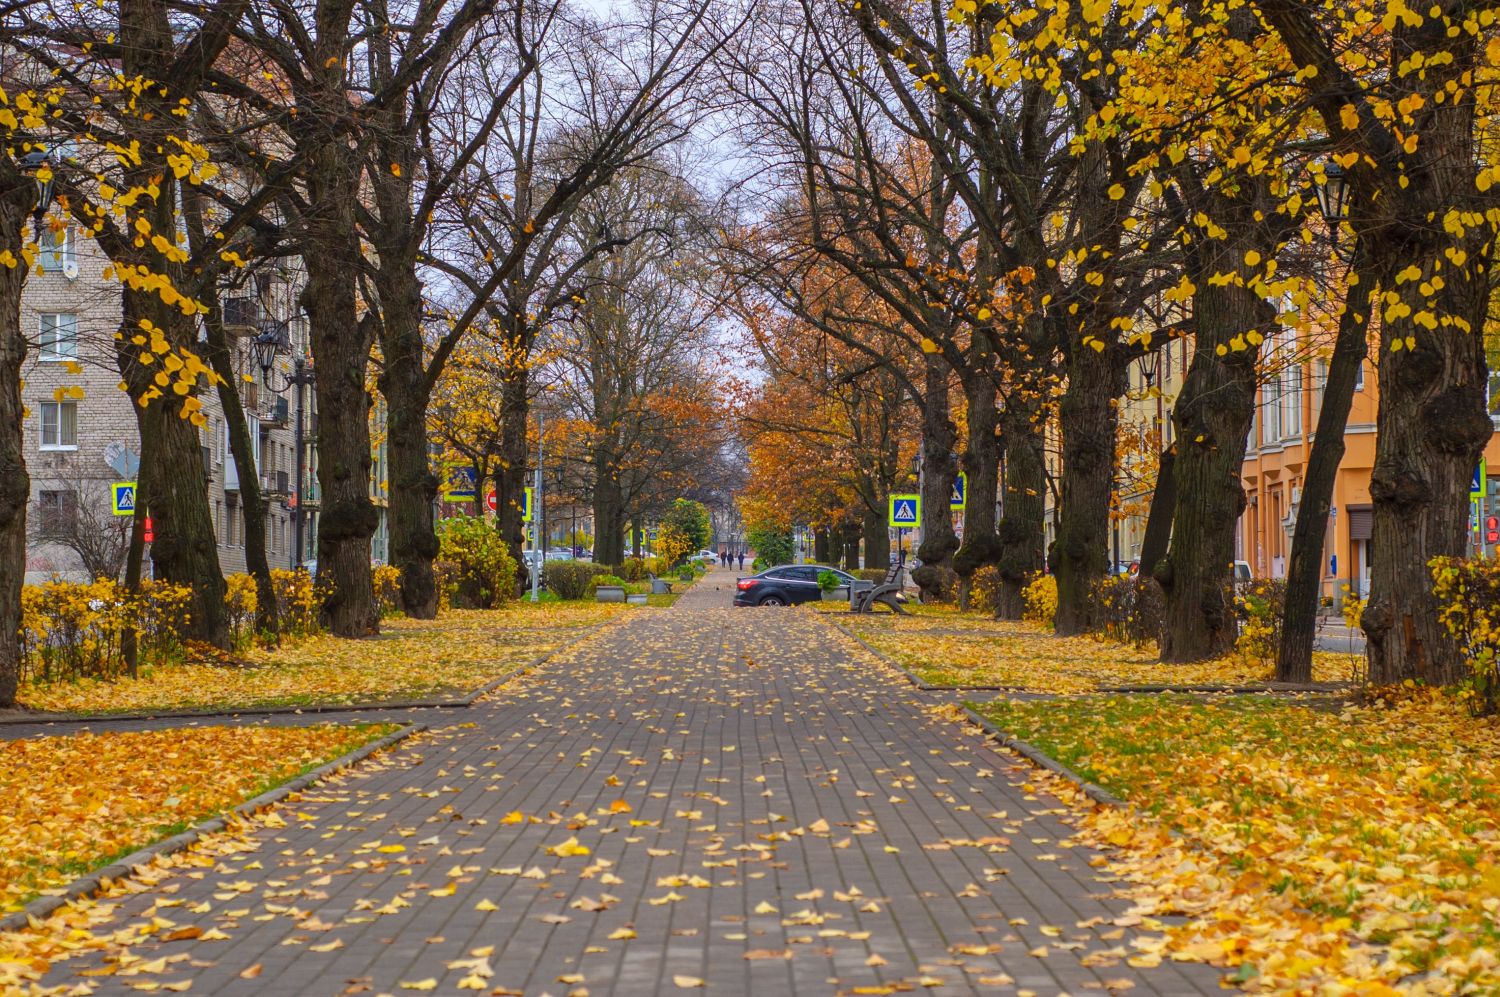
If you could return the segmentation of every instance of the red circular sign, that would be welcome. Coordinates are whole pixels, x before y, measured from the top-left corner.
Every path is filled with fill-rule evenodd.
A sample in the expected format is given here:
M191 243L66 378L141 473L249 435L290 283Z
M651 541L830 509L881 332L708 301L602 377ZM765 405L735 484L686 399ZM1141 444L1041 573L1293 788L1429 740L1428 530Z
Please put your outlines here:
M493 512L497 511L498 505L496 492L494 490L487 492L485 501L489 511Z

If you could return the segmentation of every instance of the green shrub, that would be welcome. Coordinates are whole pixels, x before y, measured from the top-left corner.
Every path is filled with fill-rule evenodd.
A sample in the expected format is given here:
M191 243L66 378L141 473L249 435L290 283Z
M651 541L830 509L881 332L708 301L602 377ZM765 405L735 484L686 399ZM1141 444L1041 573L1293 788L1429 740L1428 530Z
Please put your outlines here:
M646 562L643 558L633 557L628 557L620 567L615 570L617 575L627 581L633 582L642 580L646 575Z
M838 588L841 582L840 576L829 570L824 569L818 573L817 580L819 587L822 591L828 592Z
M608 574L609 569L602 565L584 561L548 561L543 563L542 580L547 589L561 599L568 600L581 599L592 593L592 582L598 576Z
M438 522L440 546L439 558L453 565L453 571L447 581L451 605L461 608L491 608L512 598L516 593L516 565L502 536L488 521L480 517L457 516Z
M694 570L690 567L684 567L679 569L677 577L683 581L692 581L695 577Z
M852 572L857 578L878 583L883 582L886 576L887 572L881 569L869 568L862 568Z

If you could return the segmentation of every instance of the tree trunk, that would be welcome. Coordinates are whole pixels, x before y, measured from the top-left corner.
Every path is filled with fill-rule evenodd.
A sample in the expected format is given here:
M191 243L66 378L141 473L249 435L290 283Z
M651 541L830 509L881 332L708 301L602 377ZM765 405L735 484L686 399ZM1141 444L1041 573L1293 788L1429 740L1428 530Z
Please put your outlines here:
M354 276L359 266L358 241L346 241L353 233L351 210L354 193L346 192L351 204L330 204L331 191L313 199L336 218L311 239L316 250L305 257L309 278L302 297L308 314L317 381L317 470L322 500L318 534L318 578L330 588L321 611L326 626L337 636L360 637L379 632L379 616L374 594L370 544L380 519L370 496L372 458L369 419L372 399L364 384L371 343L370 324L357 318Z
M883 568L889 565L892 550L890 534L884 510L873 510L868 508L864 511L862 523L863 527L864 559L865 566Z
M1004 620L1020 620L1024 614L1023 588L1044 568L1046 474L1042 430L1036 423L1036 411L1021 406L1020 391L1010 396L1010 404L1002 417L1006 450L1003 514L998 531L1000 584L996 599L995 617Z
M1055 626L1056 634L1069 637L1095 629L1094 587L1108 574L1110 501L1113 488L1117 421L1116 400L1124 390L1123 368L1110 350L1098 351L1075 342L1070 358L1067 389L1060 402L1059 417L1062 439L1061 519L1051 558L1059 592Z
M239 373L234 369L233 356L224 326L216 289L211 288L201 295L210 308L204 319L208 363L220 379L216 392L225 416L231 454L237 469L244 512L246 567L256 584L256 628L260 633L275 634L279 631L277 602L265 545L267 508L263 498L253 456L254 450L241 400ZM183 191L185 224L191 250L199 254L209 241L202 213L202 195L190 188Z
M1401 287L1416 314L1426 310L1468 321L1470 331L1444 326L1428 332L1407 317L1383 322L1382 340L1416 342L1416 348L1381 351L1376 456L1370 488L1373 505L1371 596L1360 623L1369 640L1369 678L1373 684L1393 684L1408 679L1441 685L1464 681L1468 671L1456 645L1439 620L1429 563L1436 556L1462 556L1467 548L1470 482L1481 453L1494 430L1486 408L1486 369L1480 330L1485 324L1488 279L1470 269L1444 267L1445 287L1437 292L1436 303L1419 297L1413 288L1431 278L1432 259L1426 275ZM1396 288L1395 274L1422 256L1403 255L1382 268L1381 288Z
M841 528L843 555L843 569L852 573L860 570L860 526L856 523L846 523Z
M24 407L21 396L21 371L27 352L27 340L20 327L20 303L27 272L25 265L0 268L0 709L14 706L20 675L21 596L26 567L26 515L30 492L30 481L24 459ZM0 162L4 175L4 190L0 192L0 244L19 259L29 210L35 202L35 186L31 179L18 173L8 158Z
M998 559L999 542L995 535L999 458L997 393L987 365L977 365L964 373L964 387L967 404L967 440L962 462L967 478L967 500L963 542L954 556L953 566L960 579L959 608L967 610L970 586L974 572Z
M595 463L596 477L594 503L596 526L594 557L595 562L617 567L624 562L626 514L618 480L613 477L608 455L601 450L596 452Z
M1166 598L1161 654L1163 662L1189 662L1216 658L1232 649L1237 635L1232 599L1231 567L1234 556L1234 530L1245 505L1240 475L1255 406L1257 348L1231 349L1230 341L1252 329L1271 330L1275 320L1275 308L1245 288L1213 287L1206 277L1199 281L1194 310L1198 325L1196 350L1174 414L1178 448L1174 468L1176 496L1170 548L1154 571ZM1226 257L1245 248L1235 243L1224 252ZM1220 269L1233 270L1238 264L1226 261ZM1223 357L1216 354L1220 345L1227 349Z
M189 587L187 638L228 650L230 640L225 600L226 586L217 556L217 540L207 498L208 482L197 428L181 415L182 403L175 394L162 392L154 377L161 364L141 362L141 355L150 345L136 346L128 335L117 341L116 360L132 400L141 446L137 504L152 516L154 537L150 550L155 580ZM195 323L151 293L126 290L123 296L124 329L135 330L150 322L176 350L195 346Z
M915 553L923 564L911 574L920 589L922 601L942 601L950 596L953 555L960 545L953 527L953 516L950 501L957 470L954 456L956 429L950 417L949 394L950 367L937 353L926 354L926 379L924 384L922 418L922 543Z
M234 381L226 376L218 391L228 430L231 454L237 468L244 527L244 547L247 569L256 583L257 601L256 628L264 633L275 633L279 630L275 593L270 574L270 566L266 551L266 526L267 504L262 497L248 421L240 404L238 388L225 388Z
M1337 472L1345 452L1345 431L1358 377L1367 354L1366 332L1375 289L1376 274L1364 263L1365 255L1357 242L1351 284L1348 288L1328 369L1314 440L1303 478L1302 493L1291 546L1276 676L1278 681L1301 683L1312 682L1312 654L1315 640L1327 526Z
M517 587L523 587L529 580L522 555L525 533L523 520L528 456L527 431L529 411L528 392L529 370L524 362L517 362L507 369L502 389L501 456L495 477L497 493L497 528L508 545L517 570Z
M827 528L816 528L814 532L814 559L818 564L827 565L832 563L831 541L830 532Z
M438 480L431 467L426 421L429 398L420 359L421 344L419 335L409 346L417 352L414 361L392 364L392 345L391 318L385 317L387 366L379 384L387 403L388 421L389 506L388 511L392 564L400 570L401 606L406 615L419 619L433 619L437 615L438 595L433 565L441 549L435 528L434 503L438 493ZM482 489L476 480L477 498L482 502Z
M1174 443L1162 451L1159 458L1157 478L1143 536L1139 559L1138 577L1153 577L1157 563L1163 558L1167 550L1172 532L1172 517L1175 511L1176 495L1175 460L1176 447Z

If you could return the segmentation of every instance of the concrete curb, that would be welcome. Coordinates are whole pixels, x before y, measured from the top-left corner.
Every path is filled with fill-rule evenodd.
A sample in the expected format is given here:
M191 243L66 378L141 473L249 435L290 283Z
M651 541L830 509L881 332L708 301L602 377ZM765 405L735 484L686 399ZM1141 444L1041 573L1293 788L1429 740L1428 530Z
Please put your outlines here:
M182 852L204 836L223 830L229 825L225 816L203 820L184 832L151 844L68 884L61 893L40 897L19 910L0 919L0 932L16 931L29 925L32 919L41 920L75 900L97 893L111 882L132 875L136 867L144 866L156 857ZM427 729L426 724L411 724L238 805L229 812L234 815L248 816L267 808L339 771L352 766L412 735Z
M1110 807L1129 808L1127 802L1094 783L1088 781L1074 771L1033 745L1011 735L972 709L964 706L964 712L969 723L980 728L994 741L1025 758L1032 763L1077 785L1084 794L1096 802Z
M0 718L0 728L19 725L116 723L149 720L230 718L307 714L409 710L418 709L461 709L471 706L481 698L527 670L536 668L552 657L609 625L613 619L592 626L533 659L515 666L502 675L461 697L344 704L286 705L233 709L172 710L153 712L78 714L46 713Z

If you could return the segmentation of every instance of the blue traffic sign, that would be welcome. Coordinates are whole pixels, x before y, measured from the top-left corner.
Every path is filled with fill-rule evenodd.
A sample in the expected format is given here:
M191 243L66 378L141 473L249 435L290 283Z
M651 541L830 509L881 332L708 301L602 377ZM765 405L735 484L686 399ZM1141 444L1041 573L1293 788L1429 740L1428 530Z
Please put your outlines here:
M966 472L960 471L954 479L952 493L950 500L950 508L964 509L966 505L967 479Z
M889 525L898 528L913 528L920 525L921 513L921 496L909 494L907 495L891 495L889 502Z
M130 516L135 514L137 486L136 482L118 482L112 484L112 514L116 516Z
M467 465L457 465L449 468L447 477L446 500L452 502L471 502L476 500L477 496L474 467Z

